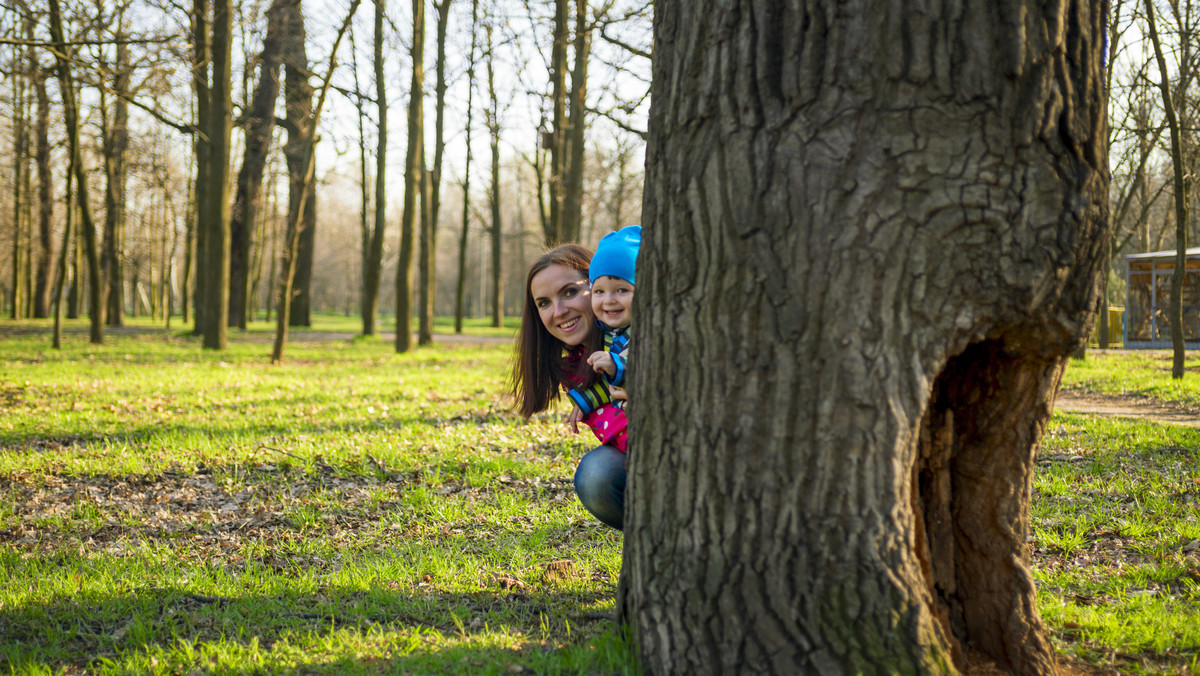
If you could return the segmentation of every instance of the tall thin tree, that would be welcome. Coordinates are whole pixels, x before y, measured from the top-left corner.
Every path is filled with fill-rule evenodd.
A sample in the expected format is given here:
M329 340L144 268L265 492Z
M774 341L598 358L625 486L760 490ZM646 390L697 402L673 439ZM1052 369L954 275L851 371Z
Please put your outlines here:
M469 34L471 38L467 71L467 100L466 107L464 176L462 181L463 199L463 207L458 256L458 275L456 287L455 310L455 334L461 334L463 329L466 269L470 215L470 173L472 161L473 101L475 83L476 53L476 35L478 23L478 0L472 0L472 16Z
M405 165L405 189L400 238L398 267L396 281L396 303L397 325L395 339L395 352L406 352L412 349L412 330L414 291L414 277L413 262L421 199L422 174L425 170L424 153L423 96L424 76L425 0L412 0L413 35L411 49L412 66L408 115L408 136Z

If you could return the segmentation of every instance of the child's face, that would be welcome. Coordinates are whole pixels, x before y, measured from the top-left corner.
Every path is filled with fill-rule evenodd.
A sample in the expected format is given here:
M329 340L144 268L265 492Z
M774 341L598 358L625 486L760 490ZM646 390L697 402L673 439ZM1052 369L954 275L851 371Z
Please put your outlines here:
M610 276L603 276L596 279L591 288L591 299L593 311L598 319L611 328L620 328L630 323L631 319L631 309L634 293L634 285L625 280Z

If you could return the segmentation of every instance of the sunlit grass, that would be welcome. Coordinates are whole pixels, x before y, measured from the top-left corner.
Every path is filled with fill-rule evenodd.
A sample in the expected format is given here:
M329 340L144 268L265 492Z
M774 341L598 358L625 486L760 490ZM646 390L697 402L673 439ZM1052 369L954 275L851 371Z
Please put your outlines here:
M137 331L111 335L104 346L89 346L86 333L68 333L64 351L50 350L47 337L38 322L7 323L0 341L0 670L13 672L182 673L199 672L442 673L641 673L626 643L611 629L622 539L587 516L570 490L570 476L589 439L570 435L549 415L524 423L511 413L503 395L511 357L509 342L450 342L398 356L387 339L356 339L357 318L321 318L311 331L343 335L290 344L283 365L269 364L269 344L252 334L233 334L229 350L208 352L182 330L151 331L148 320L130 319ZM1043 440L1034 479L1030 545L1041 613L1063 655L1126 673L1197 672L1200 620L1200 429L1056 413ZM1200 400L1196 378L1164 385L1160 358L1095 354L1067 369L1067 386L1103 391L1176 392L1176 401ZM481 320L467 330L493 336Z
M388 341L344 338L292 344L283 365L270 365L265 343L234 339L225 352L206 351L184 333L142 331L110 335L104 346L88 345L85 334L68 333L64 351L50 350L44 333L6 333L0 347L0 670L24 673L85 670L100 673L223 671L370 673L401 671L421 673L636 673L629 650L611 627L621 536L591 520L574 498L569 477L588 440L568 434L550 415L525 423L512 414L503 398L512 345L450 343L397 356ZM312 330L343 331L333 321Z

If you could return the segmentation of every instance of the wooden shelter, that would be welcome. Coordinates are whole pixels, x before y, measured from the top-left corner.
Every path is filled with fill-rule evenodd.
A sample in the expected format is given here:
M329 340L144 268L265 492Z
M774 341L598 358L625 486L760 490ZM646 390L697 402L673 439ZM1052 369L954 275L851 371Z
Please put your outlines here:
M1176 250L1125 255L1126 279L1126 304L1123 330L1125 348L1172 348L1169 315L1171 286L1175 268ZM1183 287L1183 317L1185 344L1188 349L1200 349L1200 247L1187 249L1186 271Z

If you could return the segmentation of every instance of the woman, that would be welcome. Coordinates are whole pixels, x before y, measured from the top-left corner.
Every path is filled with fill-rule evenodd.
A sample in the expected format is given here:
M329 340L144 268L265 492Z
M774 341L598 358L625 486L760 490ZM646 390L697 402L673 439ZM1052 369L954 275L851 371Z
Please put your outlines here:
M594 431L602 444L586 454L580 462L574 477L575 489L583 506L606 525L622 529L625 482L625 454L606 442L623 432L626 424L624 412L612 405L611 397L598 376L586 362L587 356L603 348L603 334L596 324L590 300L588 269L592 254L584 247L569 243L547 252L534 262L527 275L525 300L512 383L518 411L527 418L546 409L559 398L561 389L582 388L600 398L600 407L580 419Z

